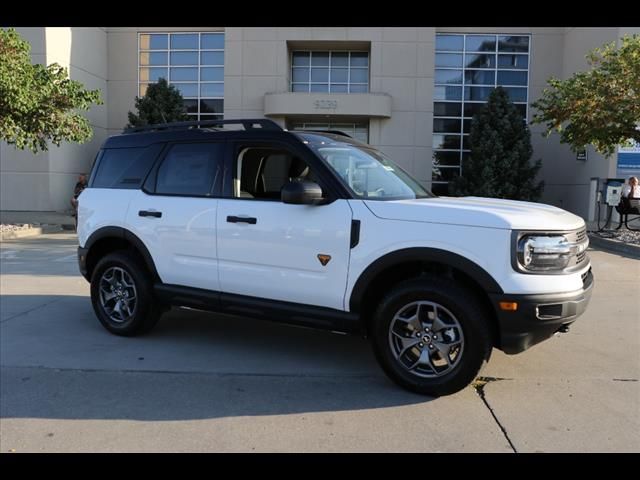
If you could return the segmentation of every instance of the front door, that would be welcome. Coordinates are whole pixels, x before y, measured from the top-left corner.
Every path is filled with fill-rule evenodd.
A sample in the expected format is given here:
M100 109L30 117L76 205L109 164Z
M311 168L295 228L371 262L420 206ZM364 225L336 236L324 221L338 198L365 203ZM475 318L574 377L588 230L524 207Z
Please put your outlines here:
M284 149L237 145L233 166L233 198L220 199L218 203L217 226L219 272L221 292L332 308L342 310L347 278L350 250L350 235L352 212L347 200L339 199L325 205L299 205L285 204L280 201L280 189L287 182L294 179L318 182L314 173L300 157Z

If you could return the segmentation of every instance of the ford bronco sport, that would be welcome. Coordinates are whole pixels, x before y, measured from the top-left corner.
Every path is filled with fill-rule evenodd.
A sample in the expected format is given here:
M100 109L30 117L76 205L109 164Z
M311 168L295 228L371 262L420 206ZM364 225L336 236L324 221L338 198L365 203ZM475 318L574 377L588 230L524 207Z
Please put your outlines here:
M87 187L79 198L79 270L91 284L91 300L98 319L110 333L128 336L150 331L162 313L174 305L353 333L359 332L370 338L378 362L391 379L407 389L434 396L450 394L463 388L475 378L495 347L509 354L518 353L566 328L587 308L593 284L585 225L581 218L556 207L541 204L473 197L456 198L436 197L376 149L338 132L286 131L268 119L167 124L143 128L108 138L96 158Z

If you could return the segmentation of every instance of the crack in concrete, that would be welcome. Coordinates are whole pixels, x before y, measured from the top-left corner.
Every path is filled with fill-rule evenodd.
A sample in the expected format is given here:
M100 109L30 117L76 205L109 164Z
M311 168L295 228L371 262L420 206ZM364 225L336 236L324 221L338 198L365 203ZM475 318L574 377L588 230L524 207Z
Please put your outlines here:
M626 382L638 382L639 380L640 379L626 378L628 379L622 378L614 378L611 380L615 381Z
M471 384L476 391L476 392L483 402L491 414L506 440L514 453L518 453L506 430L497 417L494 411L488 402L485 396L484 388L488 383L497 381L508 380L512 380L507 378L493 377L479 377Z

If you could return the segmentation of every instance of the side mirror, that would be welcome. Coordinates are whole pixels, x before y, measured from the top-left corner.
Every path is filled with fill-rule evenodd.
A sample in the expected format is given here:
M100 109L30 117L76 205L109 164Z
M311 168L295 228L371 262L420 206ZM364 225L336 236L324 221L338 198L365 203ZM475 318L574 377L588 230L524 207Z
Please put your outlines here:
M290 181L281 188L281 202L288 204L300 204L311 205L320 203L323 199L323 193L321 187L316 183L308 181Z

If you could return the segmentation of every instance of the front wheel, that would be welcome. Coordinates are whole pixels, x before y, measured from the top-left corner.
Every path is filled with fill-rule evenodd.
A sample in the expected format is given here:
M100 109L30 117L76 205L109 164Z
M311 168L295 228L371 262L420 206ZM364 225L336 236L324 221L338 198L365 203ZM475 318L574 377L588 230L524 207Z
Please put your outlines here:
M489 358L492 347L489 324L483 308L473 293L447 278L426 275L419 278L406 281L398 285L384 297L375 312L372 321L372 342L375 355L382 368L392 380L408 390L432 396L448 395L457 392L473 381Z

